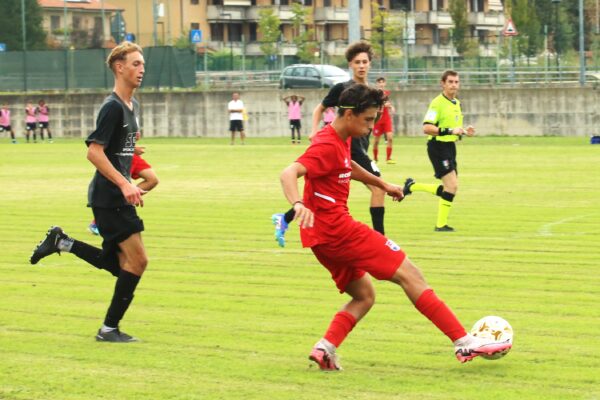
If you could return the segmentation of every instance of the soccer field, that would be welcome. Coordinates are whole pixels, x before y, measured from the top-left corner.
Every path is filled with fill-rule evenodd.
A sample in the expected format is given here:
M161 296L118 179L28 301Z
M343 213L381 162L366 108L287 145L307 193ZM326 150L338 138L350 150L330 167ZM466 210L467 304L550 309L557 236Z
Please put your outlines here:
M99 245L101 241L86 230L92 214L86 206L87 187L93 172L82 140L59 140L52 144L11 144L3 137L0 148L0 399L537 399L600 399L600 247L600 146L590 146L585 138L469 138L458 145L460 188L449 218L457 233L433 233L438 198L416 192L401 203L386 202L386 235L399 244L423 271L427 279L468 328L484 315L500 315L511 323L515 332L514 349L498 362L478 359L463 365L455 360L452 343L412 306L400 288L388 282L376 282L377 303L339 349L344 372L324 373L309 367L308 354L347 297L338 293L326 270L300 244L297 226L290 227L286 248L276 247L270 215L289 208L279 186L279 173L301 153L304 146L290 146L287 139L249 139L246 146L229 146L227 139L143 139L147 158L162 181L145 199L145 207L139 211L147 227L143 237L151 260L121 327L143 341L132 344L95 343L94 336L100 326L113 291L114 279L107 271L99 271L70 254L52 255L33 267L27 259L50 225L57 224L75 238ZM380 165L386 180L401 184L408 175L420 181L434 182L423 138L394 139L396 165ZM370 224L368 191L354 181L349 204L355 218Z

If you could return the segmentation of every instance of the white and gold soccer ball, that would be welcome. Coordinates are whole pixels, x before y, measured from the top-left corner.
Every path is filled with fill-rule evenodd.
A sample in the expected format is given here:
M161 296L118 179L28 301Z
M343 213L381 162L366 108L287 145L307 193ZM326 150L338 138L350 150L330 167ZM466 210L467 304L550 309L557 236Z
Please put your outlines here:
M470 332L473 336L485 339L488 339L496 341L503 341L508 339L511 344L513 343L513 338L514 334L511 325L503 318L496 316L486 316L475 323ZM481 355L484 359L495 360L504 357L510 350L510 348L506 350L492 355Z

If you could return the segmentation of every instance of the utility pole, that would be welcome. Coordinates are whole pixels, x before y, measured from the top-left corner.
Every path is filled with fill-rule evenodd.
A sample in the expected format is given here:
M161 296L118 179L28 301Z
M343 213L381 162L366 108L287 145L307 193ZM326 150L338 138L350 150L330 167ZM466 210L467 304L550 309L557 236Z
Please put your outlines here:
M584 86L586 81L585 76L585 72L586 68L585 63L584 38L584 19L583 0L579 0L579 5L578 3L579 11L579 42L580 74L579 81L581 86Z
M349 19L347 24L348 28L348 36L349 44L360 40L360 11L359 0L348 0L348 19Z

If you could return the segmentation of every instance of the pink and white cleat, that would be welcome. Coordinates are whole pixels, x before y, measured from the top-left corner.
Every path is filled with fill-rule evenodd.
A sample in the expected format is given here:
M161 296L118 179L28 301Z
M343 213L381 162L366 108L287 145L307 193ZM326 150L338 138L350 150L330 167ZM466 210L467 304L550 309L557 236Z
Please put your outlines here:
M316 363L322 371L333 371L342 370L342 368L338 361L338 358L335 352L331 352L318 344L312 349L308 359Z
M502 341L494 341L483 339L469 335L461 344L455 344L455 357L462 363L467 362L478 356L485 355L492 355L509 350L512 346L509 339Z

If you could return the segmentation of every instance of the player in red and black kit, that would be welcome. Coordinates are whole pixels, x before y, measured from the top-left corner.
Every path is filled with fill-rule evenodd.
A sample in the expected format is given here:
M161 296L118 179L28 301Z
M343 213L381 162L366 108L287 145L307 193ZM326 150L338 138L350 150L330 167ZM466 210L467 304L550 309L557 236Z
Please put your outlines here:
M106 270L117 278L112 299L103 323L95 337L99 342L133 342L137 339L119 330L119 324L133 299L135 290L146 268L148 261L141 234L144 229L143 221L137 215L135 206L143 206L142 195L146 192L131 182L130 172L133 154L139 129L138 125L139 105L133 96L135 89L141 85L144 74L144 61L142 49L137 45L130 42L123 42L112 50L106 62L116 78L113 93L106 98L99 111L95 129L86 140L88 147L87 158L97 168L88 190L88 204L91 208L103 239L102 250L66 235L60 227L54 226L35 249L30 259L31 264L37 264L41 259L54 253L70 252L97 268Z
M381 116L375 125L373 132L374 141L373 142L373 150L374 160L378 163L379 144L380 138L384 135L387 143L386 148L386 163L391 164L395 164L395 161L391 157L392 152L393 132L392 118L391 116L394 112L394 108L389 99L391 92L385 89L386 83L386 79L383 77L379 77L376 81L377 87L384 92L386 99Z
M308 139L313 139L319 130L319 126L324 112L328 107L337 107L339 103L339 98L343 90L357 83L366 84L373 54L370 43L359 41L349 46L344 54L353 73L352 80L337 84L331 88L329 92L319 105L313 110L312 133ZM364 137L357 137L352 139L351 151L352 159L370 173L376 176L382 176L376 164L368 156L369 139L368 135ZM370 211L373 229L384 235L384 216L385 210L384 206L385 194L380 188L366 184L366 186L371 192ZM294 210L290 209L284 214L272 214L272 221L275 226L275 237L281 247L285 246L285 233L289 224L294 218Z
M384 99L383 91L362 85L353 85L340 94L337 118L315 136L308 150L282 172L281 181L285 196L295 211L295 218L300 223L302 244L311 249L321 264L328 269L340 292L345 292L352 298L334 317L322 339L316 343L309 356L322 370L342 370L335 351L354 327L369 311L374 304L375 292L369 274L379 280L388 280L401 286L408 297L419 311L429 319L454 343L456 356L459 361L466 362L482 354L493 354L511 347L510 343L485 340L469 335L448 306L439 299L425 281L421 272L407 257L398 245L378 232L355 220L350 216L347 205L351 179L377 187L398 201L403 197L402 187L389 184L364 169L351 158L349 139L366 137L372 128ZM301 177L305 177L304 196L300 197L297 181Z

